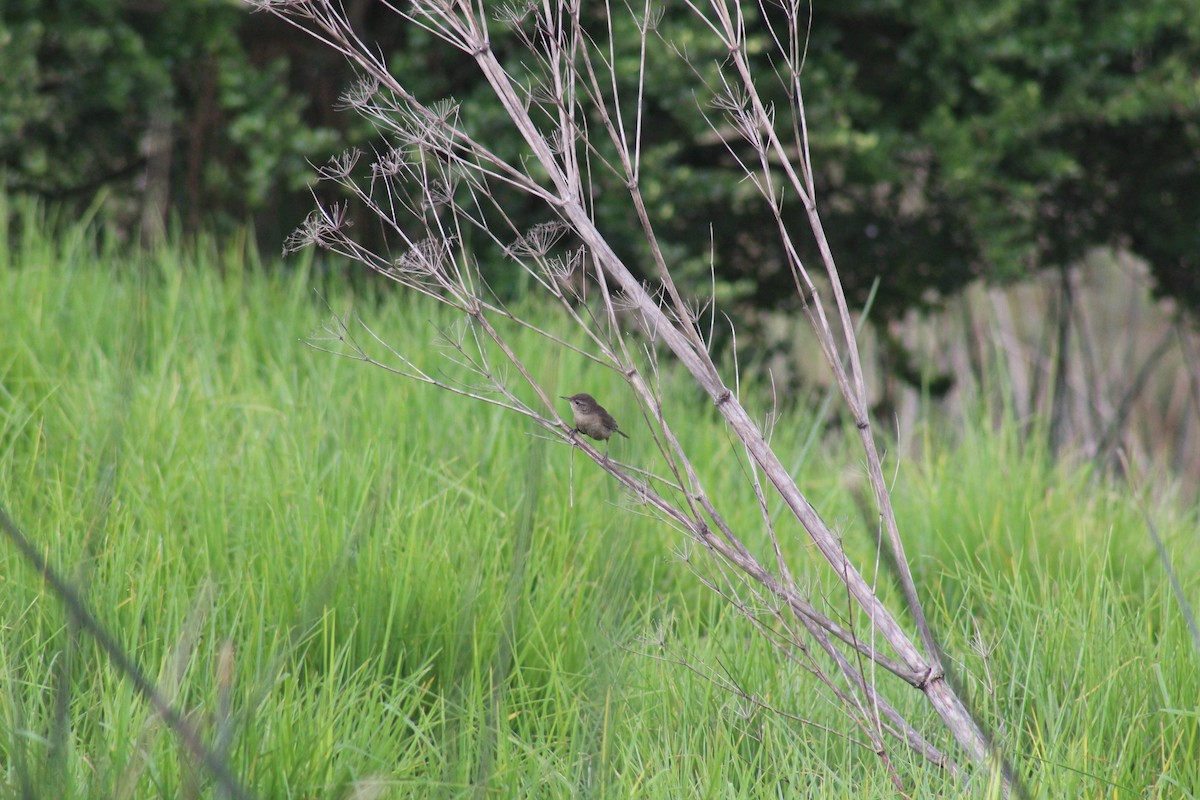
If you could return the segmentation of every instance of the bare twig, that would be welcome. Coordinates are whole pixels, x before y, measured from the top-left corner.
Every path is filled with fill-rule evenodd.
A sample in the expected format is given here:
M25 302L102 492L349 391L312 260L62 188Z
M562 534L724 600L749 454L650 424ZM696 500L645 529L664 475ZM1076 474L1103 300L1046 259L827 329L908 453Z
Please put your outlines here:
M643 94L650 47L658 41L659 14L649 0L634 11L638 66L631 97L621 97L628 76L619 74L614 9L608 6L608 32L581 24L581 0L550 0L488 14L483 0L419 0L403 7L384 3L398 15L472 58L528 150L509 161L464 132L458 105L418 99L358 35L333 0L250 0L312 34L351 61L368 80L345 100L404 144L377 154L368 179L355 178L361 153L335 159L320 175L352 191L407 253L398 261L368 251L349 238L344 213L336 207L317 212L290 243L319 246L349 257L388 279L455 308L467 322L471 339L448 337L452 360L471 377L469 383L433 377L366 329L395 363L377 361L354 339L345 320L336 318L325 343L316 346L523 415L553 437L585 454L647 509L709 555L722 581L706 581L786 654L800 653L870 741L899 791L905 790L882 737L892 734L924 757L958 775L960 767L934 747L882 697L873 679L876 667L891 672L921 690L960 746L981 765L989 764L993 748L943 674L939 648L918 599L872 431L854 321L818 211L800 80L811 20L795 1L771 8L785 23L769 32L778 55L773 75L787 94L786 120L763 98L746 49L747 7L731 0L686 1L724 57L708 108L727 119L707 121L714 130L735 130L746 150L728 146L775 219L786 263L841 395L858 429L879 526L908 608L888 608L769 444L770 426L760 427L742 404L738 371L723 377L709 349L718 310L714 296L690 303L672 274L642 190ZM637 398L657 451L654 469L622 466L574 435L537 379L497 325L513 322L622 375ZM743 454L770 548L758 556L745 534L728 524L664 412L658 358L669 351L720 412ZM518 264L587 338L587 347L575 346L515 316L492 298L470 255L459 250L470 229ZM769 513L769 489L799 523L829 572L843 585L845 625L801 590ZM652 264L656 285L643 284L596 224L594 169L607 171L622 181ZM799 256L784 199L798 197L816 244L828 289L820 289ZM490 17L511 28L533 57L525 71L513 75L492 50ZM521 232L506 211L506 198L513 194L542 202L550 220ZM836 668L827 678L801 640L801 630ZM565 258L551 252L566 229L583 245ZM905 609L917 625L916 641L900 622ZM768 627L754 608L772 608ZM870 625L866 637L854 629L855 619Z
M224 759L205 744L194 727L162 694L142 670L120 646L108 631L91 612L84 601L47 561L13 521L4 508L0 506L0 528L20 552L23 558L31 564L62 600L70 616L79 627L90 634L120 672L126 675L135 688L152 705L168 727L172 729L189 752L206 766L217 782L229 796L249 800L252 796L229 769Z

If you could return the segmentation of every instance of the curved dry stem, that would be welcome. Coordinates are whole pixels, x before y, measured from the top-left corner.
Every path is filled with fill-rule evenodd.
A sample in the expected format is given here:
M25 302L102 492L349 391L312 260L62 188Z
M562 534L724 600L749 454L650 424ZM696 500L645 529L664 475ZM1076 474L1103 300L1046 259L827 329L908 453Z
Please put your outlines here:
M867 412L867 396L852 317L817 210L800 79L808 32L798 1L783 5L785 30L769 32L780 56L774 75L789 98L786 121L762 99L745 49L746 10L740 3L714 0L705 8L690 0L688 5L718 42L726 59L713 109L726 114L750 153L729 147L775 217L788 266L842 396L857 424L876 506L908 607L889 609L807 498L740 401L736 368L729 386L710 353L698 321L712 297L692 308L673 277L641 188L644 75L658 20L651 0L636 15L639 61L631 113L622 107L612 7L605 42L580 24L581 0L548 0L498 15L535 56L529 72L512 75L492 50L484 1L422 0L393 11L472 57L529 151L508 161L461 130L457 105L417 99L350 27L335 2L257 1L347 57L370 81L347 100L406 145L377 155L365 186L352 177L359 156L334 161L322 176L348 187L412 254L392 261L353 243L336 208L324 211L292 243L325 247L460 311L471 325L472 349L454 345L455 359L486 391L434 378L389 347L396 373L523 414L553 437L581 451L629 492L636 502L704 549L721 572L723 584L710 583L789 659L799 652L811 670L816 663L800 631L836 669L814 672L868 738L898 788L904 788L882 737L887 734L957 775L959 766L927 741L877 690L875 668L891 672L922 691L955 739L978 763L987 764L992 747L942 673L936 641L923 614L903 547ZM620 465L575 435L554 409L553 400L493 320L525 326L551 342L621 373L637 398L657 449L657 470ZM668 351L716 406L748 462L747 479L760 510L769 546L761 557L724 518L664 412L658 360ZM472 257L455 253L468 228L480 232L530 275L590 343L584 348L522 320L490 295ZM801 591L768 511L768 485L802 527L829 571L841 584L847 624L840 624ZM644 286L595 224L593 162L624 181L658 285ZM830 310L799 256L785 218L783 197L790 192L801 199L834 298ZM541 200L554 225L568 227L583 245L562 261L550 255L558 227L520 231L504 209L508 192ZM490 350L537 400L531 406L508 386ZM381 366L347 336L344 322L335 338L351 357ZM920 646L900 622L906 611L915 619ZM741 594L754 598L754 607L774 609L769 627ZM867 636L854 629L855 619L866 620ZM624 330L628 320L641 328L638 336ZM788 147L775 128L788 130ZM530 17L537 35L523 29Z

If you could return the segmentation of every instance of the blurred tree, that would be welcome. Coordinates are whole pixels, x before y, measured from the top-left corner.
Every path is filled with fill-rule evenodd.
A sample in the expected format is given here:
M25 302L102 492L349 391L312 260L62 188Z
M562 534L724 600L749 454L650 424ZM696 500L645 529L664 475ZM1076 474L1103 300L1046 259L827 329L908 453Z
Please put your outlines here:
M0 28L0 179L4 191L33 194L56 201L88 203L99 189L108 187L110 219L133 226L150 215L162 218L170 208L192 228L271 213L272 202L305 189L311 177L310 155L337 147L341 136L325 120L336 91L317 106L288 76L287 31L251 15L235 0L6 0ZM315 65L335 59L305 45Z
M1159 289L1200 312L1200 13L1182 0L1095 3L1078 0L992 0L949 4L938 0L817 0L803 82L818 179L818 201L847 291L862 303L877 277L881 282L875 312L885 319L951 294L973 279L1010 280L1039 269L1070 266L1094 246L1128 247L1151 263ZM721 171L723 144L693 135L680 161L695 169L695 204L675 198L682 210L680 233L717 219L718 267L737 265L728 275L746 275L746 296L757 305L789 295L790 276L776 269L777 255L760 249L771 221L741 214L734 185L705 193L699 186Z
M847 291L859 303L878 279L877 320L950 296L972 279L1006 280L1076 262L1093 246L1123 246L1151 261L1159 290L1200 311L1200 15L1188 0L965 0L816 0L803 81L818 181L818 200ZM188 226L253 219L263 242L274 248L307 211L312 165L349 145L380 145L362 119L332 110L355 76L334 55L268 16L250 14L232 0L8 0L0 33L0 177L3 189L87 201L99 186L117 186L119 200L161 198ZM708 291L709 263L715 265L721 298L746 312L797 302L769 229L730 155L740 147L731 129L710 128L693 111L711 108L690 67L665 49L651 49L645 88L643 187L672 262L692 272L696 291ZM454 97L474 135L505 155L523 148L472 65L418 30L405 32L382 3L345 0L348 12L389 58L389 66L423 98ZM712 86L720 58L688 9L667 3L659 30L688 53ZM617 181L595 199L613 239L635 249L641 239ZM638 45L634 23L618 13L614 54L632 88L637 81ZM494 47L513 71L538 69L513 32L495 24ZM522 225L545 221L545 209L518 206L511 212ZM765 39L769 22L747 5L748 28ZM603 8L583 5L603 39ZM795 207L797 239L805 240L802 209Z

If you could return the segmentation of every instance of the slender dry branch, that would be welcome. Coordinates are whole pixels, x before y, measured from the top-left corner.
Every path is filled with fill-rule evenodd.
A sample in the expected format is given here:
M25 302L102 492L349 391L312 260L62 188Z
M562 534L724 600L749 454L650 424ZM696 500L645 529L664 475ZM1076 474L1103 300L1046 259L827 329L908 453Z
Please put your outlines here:
M89 633L112 662L116 669L127 677L137 692L147 700L164 722L177 736L188 752L209 771L224 793L232 797L248 800L253 796L230 770L225 758L204 743L194 726L180 711L176 709L91 612L76 590L63 579L13 521L4 508L0 506L0 530L16 547L24 559L33 566L64 604L72 620L83 630Z
M794 480L740 400L737 368L727 379L708 350L718 310L714 296L689 302L672 273L641 186L645 79L650 49L659 44L661 13L651 0L632 10L637 34L637 74L618 74L617 10L607 4L607 32L583 25L581 0L541 0L488 13L484 0L423 0L385 7L473 59L528 150L508 160L464 132L458 104L417 98L353 29L334 0L249 0L310 33L349 60L366 78L344 100L402 143L375 154L367 180L355 176L364 154L353 152L332 160L318 175L351 191L403 247L400 260L370 252L350 239L342 208L318 211L288 243L326 248L463 313L473 339L451 340L452 359L477 385L434 378L382 341L394 366L373 358L353 339L344 320L333 325L330 350L524 415L551 437L580 450L626 489L635 500L703 550L721 575L721 584L704 579L786 656L803 660L869 740L900 792L905 788L883 737L892 735L933 763L960 775L959 765L935 747L882 696L874 679L877 667L921 690L955 740L978 764L988 765L993 748L943 675L937 643L923 612L901 539L871 424L853 317L818 212L800 79L811 19L797 0L772 6L772 14L732 0L686 1L723 54L705 111L725 116L710 119L773 215L795 285L860 437L876 510L907 606L890 609ZM496 323L524 325L549 341L621 373L638 399L657 448L655 469L636 469L617 463L574 435L553 406L553 399ZM664 412L658 359L668 352L716 406L741 448L769 547L759 556L745 534L727 523ZM587 339L587 347L574 346L510 313L493 295L461 242L483 238L526 271ZM846 610L840 623L802 590L768 511L771 490L801 526L836 581ZM619 255L596 223L597 168L620 179L642 232L657 284L645 286ZM764 99L747 51L748 12L765 18L782 13L783 25L768 32L776 47L773 77L787 99L784 115ZM832 303L827 301L798 254L785 203L798 197L817 247ZM493 50L489 18L508 29L530 54L510 69ZM513 195L542 202L550 220L523 232L505 209ZM552 255L559 238L568 229L583 245L565 257ZM917 641L905 630L904 614L916 621ZM709 313L709 340L702 334L702 314ZM743 700L751 696L733 682L725 682ZM837 669L826 674L814 652ZM641 328L638 336L625 330L630 319ZM666 41L667 52L687 53ZM723 135L732 128L741 144Z

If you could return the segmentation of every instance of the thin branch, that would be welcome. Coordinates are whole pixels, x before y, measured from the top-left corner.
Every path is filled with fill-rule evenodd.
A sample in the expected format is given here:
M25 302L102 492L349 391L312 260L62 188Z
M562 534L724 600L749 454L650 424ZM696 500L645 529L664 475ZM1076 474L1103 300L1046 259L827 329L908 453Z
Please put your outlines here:
M253 796L230 770L225 760L205 744L195 728L160 692L142 670L120 646L116 640L91 612L84 601L47 561L11 518L4 507L0 505L0 527L25 559L63 602L72 620L82 629L88 632L107 655L119 672L126 676L140 695L148 701L165 723L178 737L188 751L207 768L224 792L235 798L250 800Z

